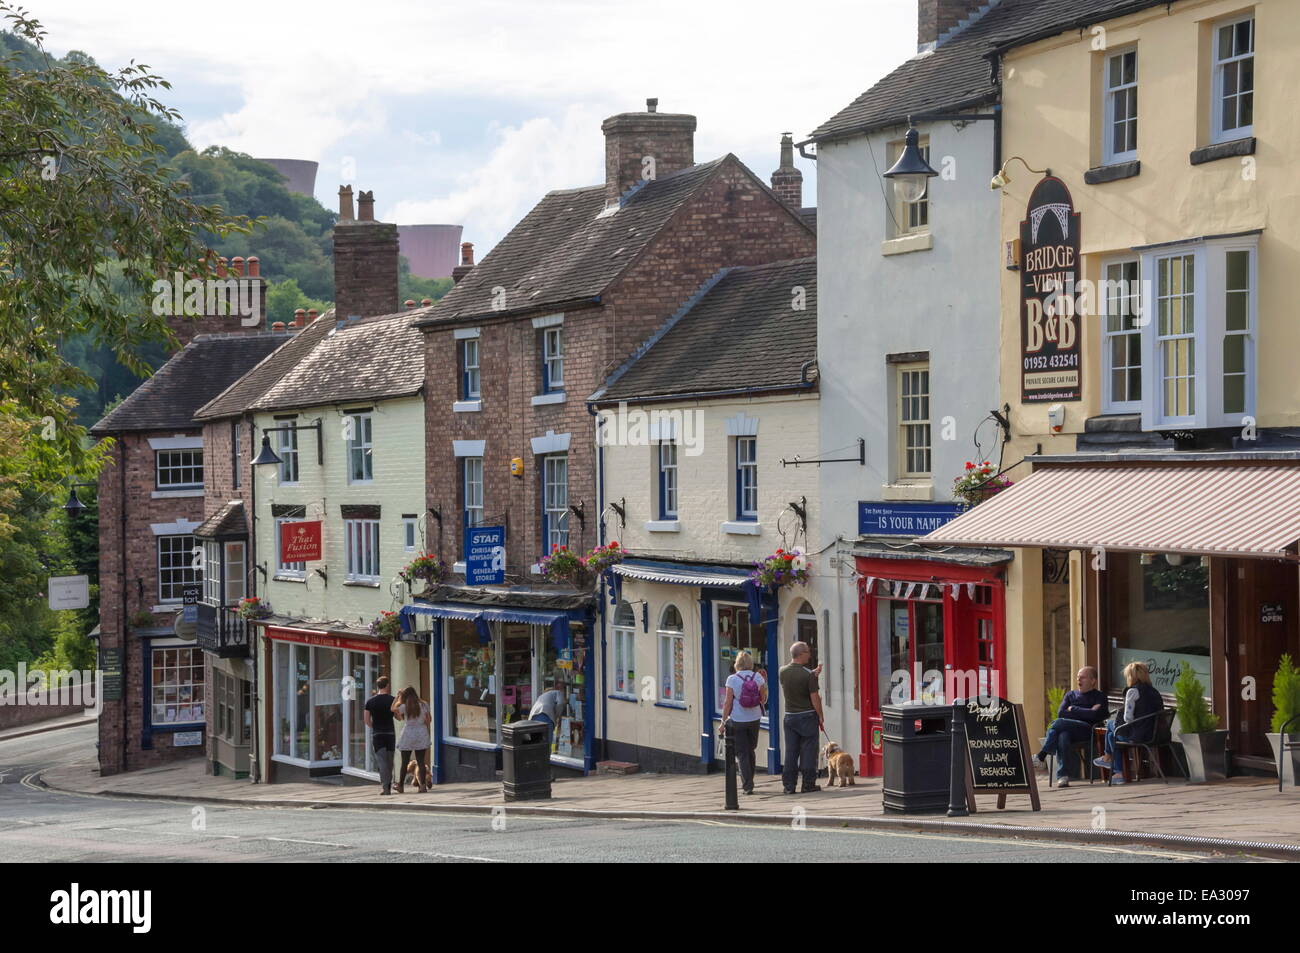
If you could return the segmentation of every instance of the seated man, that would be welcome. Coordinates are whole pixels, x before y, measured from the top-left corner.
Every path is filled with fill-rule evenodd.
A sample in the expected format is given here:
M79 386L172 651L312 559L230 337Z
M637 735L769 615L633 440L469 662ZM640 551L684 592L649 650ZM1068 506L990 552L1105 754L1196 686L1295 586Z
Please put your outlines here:
M1124 760L1121 756L1115 766L1116 740L1132 743L1149 741L1154 735L1156 719L1149 717L1163 710L1163 700L1159 692L1152 684L1149 670L1144 663L1135 661L1128 664L1123 670L1127 688L1123 707L1108 725L1105 743L1105 756L1093 760L1095 764L1112 772L1111 784L1126 784ZM1135 725L1117 736L1118 732L1131 722L1140 722Z
M1057 761L1056 773L1061 787L1068 787L1071 775L1070 746L1086 741L1091 735L1094 726L1102 721L1106 714L1106 697L1097 687L1097 670L1089 665L1078 670L1076 677L1078 688L1067 693L1063 699L1057 714L1047 733L1043 748L1035 757L1040 764L1044 764L1049 754L1055 753Z

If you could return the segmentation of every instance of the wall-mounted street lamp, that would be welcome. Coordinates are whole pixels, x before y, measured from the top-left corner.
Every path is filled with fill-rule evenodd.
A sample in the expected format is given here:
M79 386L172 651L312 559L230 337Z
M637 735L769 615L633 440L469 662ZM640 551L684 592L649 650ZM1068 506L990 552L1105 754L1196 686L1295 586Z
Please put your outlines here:
M893 181L896 195L905 203L915 203L923 197L928 186L928 179L940 174L931 167L922 155L919 146L919 134L915 126L911 125L906 132L904 148L898 159L890 169L883 173L883 177Z
M283 461L272 449L268 435L273 432L296 432L302 430L315 430L317 435L318 465L323 465L323 447L322 422L319 417L313 424L298 425L294 424L263 429L262 445L258 455L252 462L252 466L279 465Z
M95 483L73 483L70 488L69 498L63 507L68 516L72 518L79 517L86 508L86 505L77 497L76 490L79 487L96 487Z
M1021 156L1014 156L1007 159L1001 166L990 182L990 189L995 191L1001 189L1011 182L1011 178L1007 171L1008 166L1014 161L1019 161L1030 173L1051 176L1050 168L1039 170L1031 168Z

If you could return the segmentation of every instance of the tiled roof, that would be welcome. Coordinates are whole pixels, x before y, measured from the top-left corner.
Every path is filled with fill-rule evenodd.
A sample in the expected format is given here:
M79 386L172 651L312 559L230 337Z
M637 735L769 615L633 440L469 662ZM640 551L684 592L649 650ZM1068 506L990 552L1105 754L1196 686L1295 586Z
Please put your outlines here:
M244 334L199 335L173 356L119 405L91 428L91 434L97 436L119 432L193 427L197 410L290 339L284 332L257 332Z
M780 390L801 386L803 364L817 358L816 258L807 258L725 270L701 295L666 323L664 327L606 382L591 399L604 403L635 398L728 391L743 388ZM798 288L803 288L803 310L793 308Z
M416 311L407 311L346 322L319 339L317 344L281 377L250 404L249 410L271 410L306 407L324 404L373 400L413 395L421 391L424 381L423 334L412 325Z
M248 523L242 501L234 500L228 502L219 510L207 519L193 531L195 536L213 539L237 536L247 536L249 531Z
M603 185L548 193L467 276L434 305L420 324L436 324L489 315L531 310L596 298L629 266L673 215L727 162L745 168L734 156L730 155L648 182L632 193L614 215L605 215L605 189ZM493 289L505 288L505 308L494 302Z
M309 353L334 325L334 309L331 308L276 350L200 408L195 416L199 421L241 415L268 389L278 382L285 374Z
M986 105L998 102L999 95L987 56L998 49L1047 37L1161 4L1165 0L993 0L984 12L963 29L950 35L933 50L918 54L899 66L813 132L809 138L819 140L861 133L876 128L904 123L908 116Z

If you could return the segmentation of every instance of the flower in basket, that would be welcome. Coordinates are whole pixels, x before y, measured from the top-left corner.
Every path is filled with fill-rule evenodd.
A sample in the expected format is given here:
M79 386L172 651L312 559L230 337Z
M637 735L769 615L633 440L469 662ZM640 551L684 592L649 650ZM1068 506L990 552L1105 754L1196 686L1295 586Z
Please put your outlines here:
M436 555L426 552L417 556L400 572L400 576L408 583L414 579L424 579L433 584L440 584L446 581L451 575L451 567Z
M594 547L585 559L586 568L592 573L600 574L612 566L623 561L626 554L616 541L610 541L607 545Z
M369 629L371 635L379 638L388 639L396 638L400 633L400 618L397 612L389 611L381 611L378 617L371 622Z
M1013 482L997 473L995 466L990 461L984 461L978 464L968 461L963 474L954 480L953 491L954 498L966 502L970 507L1011 486Z
M248 597L241 600L237 612L240 619L251 620L269 617L272 613L270 605L264 603L257 597Z
M543 576L549 581L558 583L562 582L577 586L583 582L588 571L585 561L565 545L553 545L551 553L539 559L539 567Z
M755 563L749 578L759 586L775 588L796 584L806 584L809 574L806 555L798 547L789 552L779 548L773 555Z

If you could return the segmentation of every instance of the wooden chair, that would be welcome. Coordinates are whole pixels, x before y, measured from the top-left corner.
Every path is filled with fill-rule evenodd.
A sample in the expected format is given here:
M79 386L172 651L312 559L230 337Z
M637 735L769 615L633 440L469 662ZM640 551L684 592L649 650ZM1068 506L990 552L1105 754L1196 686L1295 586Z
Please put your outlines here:
M1159 754L1160 749L1172 749L1172 725L1175 715L1175 709L1165 708L1160 711L1138 718L1119 726L1116 730L1114 740L1114 747L1117 756L1122 757L1129 751L1145 755L1159 777L1167 783L1168 779L1162 770ZM1154 732L1151 738L1145 741L1126 740L1134 734L1134 728L1147 722L1154 722ZM1106 781L1109 786L1114 772Z

